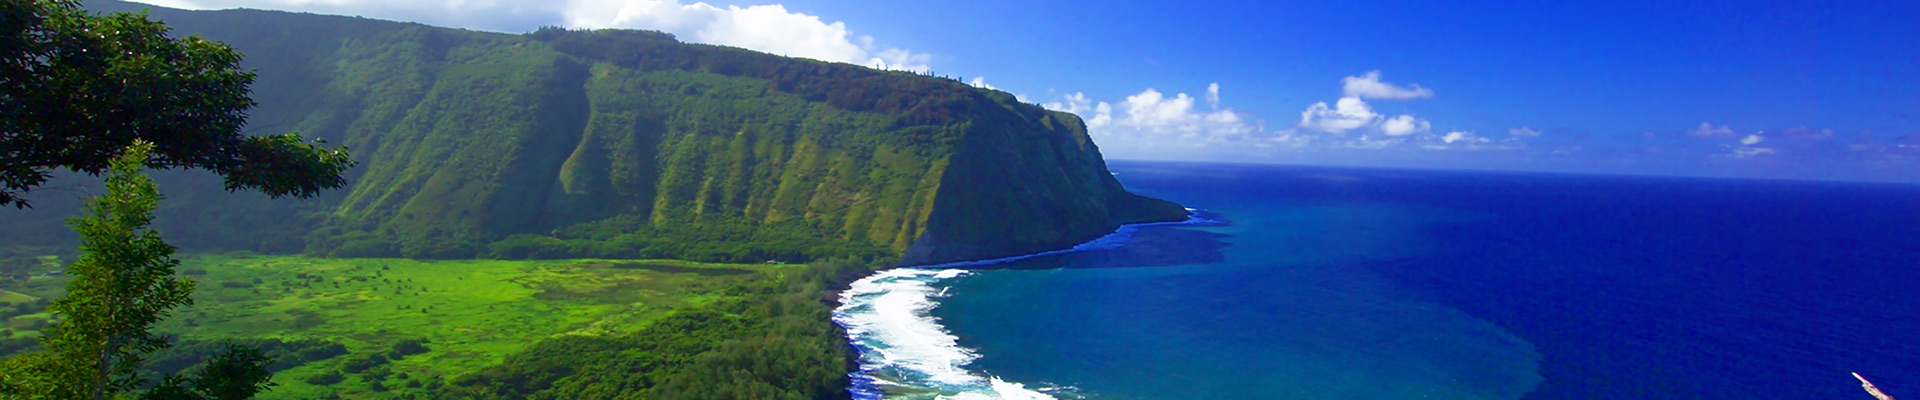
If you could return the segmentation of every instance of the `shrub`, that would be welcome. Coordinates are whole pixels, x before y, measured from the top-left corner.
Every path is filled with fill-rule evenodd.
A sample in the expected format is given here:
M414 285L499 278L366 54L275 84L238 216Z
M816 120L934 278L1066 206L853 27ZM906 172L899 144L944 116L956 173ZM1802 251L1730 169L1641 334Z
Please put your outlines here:
M304 381L310 384L323 386L336 384L344 380L344 376L338 370L330 370L325 373L304 379Z
M376 353L363 357L353 358L342 364L342 369L349 373L362 373L374 367L386 364L389 360L385 355Z
M409 355L426 353L431 350L425 345L429 342L424 339L411 339L401 341L395 344L390 352L391 358L398 359Z

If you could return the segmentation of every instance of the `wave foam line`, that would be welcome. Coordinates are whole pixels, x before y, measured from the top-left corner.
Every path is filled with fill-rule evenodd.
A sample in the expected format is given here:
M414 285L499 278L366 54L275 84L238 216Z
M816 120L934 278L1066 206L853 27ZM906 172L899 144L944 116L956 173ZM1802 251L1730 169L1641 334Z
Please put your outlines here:
M935 283L970 274L964 267L977 267L1082 251L1115 248L1124 244L1141 228L1150 226L1187 225L1216 222L1199 217L1197 211L1189 208L1189 219L1184 221L1123 225L1111 234L1065 249L991 259L904 267L881 271L853 283L840 294L840 305L833 313L833 320L843 327L858 353L860 370L850 374L852 397L861 400L878 400L884 396L883 387L897 387L917 392L925 390L931 399L976 400L1051 400L1056 398L1045 393L1058 388L1029 389L1025 385L964 369L979 356L976 352L958 345L957 339L929 313L938 305L937 299L946 296L946 285L935 290Z

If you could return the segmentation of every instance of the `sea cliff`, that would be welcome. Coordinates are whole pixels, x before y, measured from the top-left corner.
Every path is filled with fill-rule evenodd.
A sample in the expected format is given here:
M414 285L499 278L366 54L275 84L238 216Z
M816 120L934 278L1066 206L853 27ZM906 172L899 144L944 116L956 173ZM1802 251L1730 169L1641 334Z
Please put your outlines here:
M1080 118L946 78L772 55L729 47L683 43L668 34L647 31L546 29L528 34L487 33L358 18L252 10L186 11L107 1L89 1L87 7L107 12L147 9L181 35L196 34L233 45L259 75L249 130L263 133L296 132L349 146L360 166L351 171L348 187L311 202L225 193L214 177L193 171L160 177L169 200L158 221L171 240L190 250L241 250L333 256L438 258L667 257L722 261L798 260L842 256L897 258L902 265L994 257L1065 247L1107 233L1122 223L1184 219L1179 205L1129 193L1112 177ZM78 208L56 196L37 199L41 211L0 213L1 235L19 244L65 245L57 220Z

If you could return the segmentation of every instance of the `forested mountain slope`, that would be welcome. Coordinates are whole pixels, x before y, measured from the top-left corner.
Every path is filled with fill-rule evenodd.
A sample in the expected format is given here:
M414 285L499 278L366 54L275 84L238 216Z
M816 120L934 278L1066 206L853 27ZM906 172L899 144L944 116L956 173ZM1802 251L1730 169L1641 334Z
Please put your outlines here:
M1000 256L1063 247L1104 234L1120 223L1184 218L1179 205L1127 193L1112 177L1078 117L1019 102L1006 93L972 87L950 79L778 56L727 47L683 43L658 32L545 30L518 36L366 19L253 10L185 11L152 7L150 15L185 33L226 42L247 55L243 65L258 71L250 130L261 134L294 131L348 146L361 164L350 172L348 187L305 202L223 191L217 177L196 171L161 174L164 203L158 226L172 242L190 250L243 250L340 256L399 256L420 258L667 257L722 261L798 260L833 256L904 257L905 264ZM35 192L35 211L0 210L0 243L67 247L73 239L58 220L79 211L70 189ZM93 0L86 7L104 11L135 11L149 6Z

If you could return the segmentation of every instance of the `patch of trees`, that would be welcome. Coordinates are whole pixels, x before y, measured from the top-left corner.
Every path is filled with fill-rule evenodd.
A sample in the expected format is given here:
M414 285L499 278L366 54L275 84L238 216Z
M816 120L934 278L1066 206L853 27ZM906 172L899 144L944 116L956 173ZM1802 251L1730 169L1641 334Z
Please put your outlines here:
M885 257L890 251L870 243L841 240L830 236L808 222L796 219L764 224L756 224L740 221L711 221L644 225L638 216L623 216L595 223L582 224L556 231L554 236L524 234L511 236L488 245L484 256L499 259L554 259L577 258L654 259L681 259L690 261L753 263L767 261L796 262L840 258L876 259Z
M189 168L210 170L224 177L227 190L252 189L274 196L312 197L320 191L345 185L342 173L353 164L344 149L332 149L305 143L298 134L252 136L242 133L247 111L255 105L248 90L256 75L238 66L242 56L229 46L195 37L167 38L168 27L141 14L120 13L97 17L79 8L77 2L52 0L0 2L0 12L7 16L6 30L0 36L0 109L0 206L28 207L24 194L47 182L55 169L99 175L108 171L110 160L136 140L148 140L154 147L143 164L159 168Z
M177 343L173 346L150 355L147 363L143 368L148 373L160 376L193 372L205 366L205 362L211 359L231 345L237 345L256 348L268 359L267 371L278 372L312 362L326 360L347 354L347 348L340 343L315 339L282 340L278 339L235 339L218 341L200 340L188 340Z
M341 371L358 374L366 372L371 369L385 365L393 361L399 360L411 355L426 353L430 351L426 339L410 339L397 342L387 351L366 354L347 360L341 364Z
M423 383L419 377L411 376L404 372L395 373L391 367L391 363L413 355L431 352L427 339L407 339L395 343L387 350L363 354L349 358L341 363L338 370L329 371L321 375L310 377L305 381L318 385L329 385L343 381L345 374L358 375L374 392L386 392L395 388L388 387L385 382L390 378L402 379L404 388L421 388L431 384L435 389L440 384L438 378L430 379L428 383Z
M270 387L269 359L257 349L232 343L207 359L196 374L166 374L150 387L141 369L154 353L171 348L170 339L151 331L173 308L192 304L193 283L177 275L178 260L171 258L176 249L162 240L149 224L160 197L152 181L141 172L155 145L137 139L123 153L112 158L110 175L106 180L107 193L88 201L89 214L69 221L82 240L80 260L66 267L72 278L65 294L48 305L48 310L60 317L38 337L41 349L0 360L0 398L130 398L175 400L248 398ZM119 23L147 22L120 17Z
M842 331L831 322L831 305L823 301L826 288L843 284L845 278L869 267L854 261L819 262L778 279L739 284L725 290L739 298L701 309L678 312L632 334L605 337L569 336L547 339L509 357L503 363L453 380L437 394L442 398L505 399L563 399L586 398L613 399L841 399L850 396L846 391L851 352Z
M0 321L5 321L11 318L18 316L39 313L52 303L52 299L43 298L30 301L24 301L8 304L4 303L0 303ZM0 352L0 354L5 354L5 352Z
M27 282L36 277L54 271L60 271L62 266L73 261L74 250L70 248L56 248L44 246L0 246L0 282Z
M255 74L238 66L242 56L230 46L196 37L169 37L170 27L141 13L94 15L72 0L0 1L0 127L0 206L28 207L24 194L46 183L55 169L106 176L104 194L87 199L83 216L66 221L80 239L82 253L65 271L72 276L65 293L46 307L58 317L38 338L41 349L0 360L0 397L44 399L246 399L271 387L270 358L257 348L232 343L206 357L194 374L167 373L149 386L142 367L174 343L151 329L179 306L191 305L194 283L178 275L174 248L150 227L161 196L145 168L205 169L223 177L225 190L251 189L272 196L309 197L344 184L343 172L354 164L344 150L304 143L298 134L258 136L241 133L249 109L256 105L249 95Z

